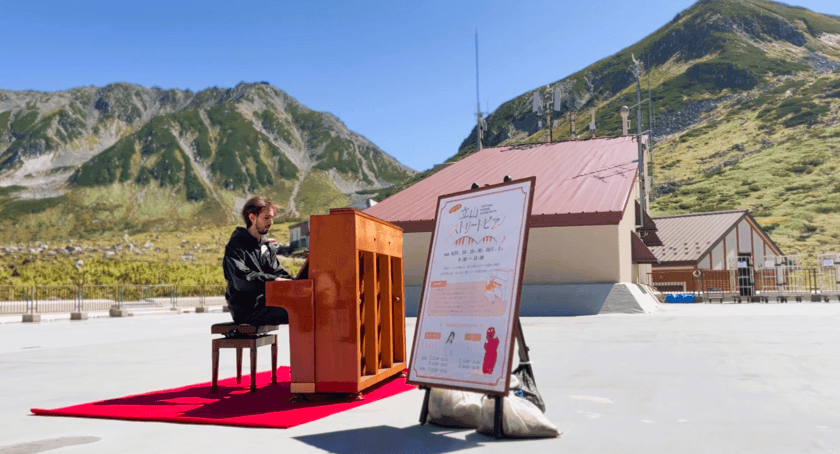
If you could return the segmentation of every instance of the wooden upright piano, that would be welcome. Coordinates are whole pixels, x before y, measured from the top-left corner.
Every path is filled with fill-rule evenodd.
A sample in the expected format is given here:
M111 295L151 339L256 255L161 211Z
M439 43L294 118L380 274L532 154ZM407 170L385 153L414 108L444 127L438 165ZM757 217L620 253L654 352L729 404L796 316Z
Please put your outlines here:
M310 217L310 255L296 281L269 281L266 285L266 305L286 308L289 315L291 394L330 393L357 393L390 377L402 373L406 366L402 231L399 227L353 209L332 209L328 215Z

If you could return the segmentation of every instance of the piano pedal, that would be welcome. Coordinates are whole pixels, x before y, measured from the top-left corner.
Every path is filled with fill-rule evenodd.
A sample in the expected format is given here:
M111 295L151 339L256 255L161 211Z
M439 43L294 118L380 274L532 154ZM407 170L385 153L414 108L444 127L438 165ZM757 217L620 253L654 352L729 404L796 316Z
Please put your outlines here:
M362 393L356 393L355 398L354 400L358 401L362 401L366 399Z

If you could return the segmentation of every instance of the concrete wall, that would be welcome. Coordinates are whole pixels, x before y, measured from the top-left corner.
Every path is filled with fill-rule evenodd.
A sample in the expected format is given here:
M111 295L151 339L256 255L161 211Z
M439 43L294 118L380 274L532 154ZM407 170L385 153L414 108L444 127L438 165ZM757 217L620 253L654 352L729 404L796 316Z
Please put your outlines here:
M522 286L519 312L521 316L578 316L611 313L649 313L657 310L658 303L653 295L642 286L629 283L600 283L598 284L527 284ZM418 312L422 285L406 285L405 292L406 316L411 317L416 316Z

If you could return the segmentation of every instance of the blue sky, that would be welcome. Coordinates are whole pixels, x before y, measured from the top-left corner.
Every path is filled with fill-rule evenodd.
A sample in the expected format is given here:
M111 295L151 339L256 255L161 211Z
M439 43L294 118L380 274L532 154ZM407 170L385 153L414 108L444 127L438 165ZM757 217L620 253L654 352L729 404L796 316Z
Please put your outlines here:
M408 166L421 171L453 155L474 124L476 104L474 34L478 30L481 104L483 112L493 112L500 104L538 86L556 81L632 44L658 29L694 2L685 0L636 2L609 0L594 2L526 1L505 2L483 1L286 1L278 2L234 1L54 2L36 1L3 2L0 40L3 44L0 89L55 91L80 86L124 82L197 91L212 86L231 87L240 82L268 81L312 109L329 112ZM836 0L800 0L790 3L816 11L840 16L840 3Z

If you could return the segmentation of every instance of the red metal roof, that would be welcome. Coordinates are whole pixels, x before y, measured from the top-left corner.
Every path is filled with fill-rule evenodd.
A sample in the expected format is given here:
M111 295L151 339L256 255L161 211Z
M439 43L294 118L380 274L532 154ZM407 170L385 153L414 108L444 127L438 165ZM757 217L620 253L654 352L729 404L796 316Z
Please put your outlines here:
M655 254L661 265L666 265L666 262L696 262L719 242L745 216L763 237L777 255L784 255L775 243L751 216L748 210L726 211L688 214L658 217L653 218L658 228L657 233L662 240L663 246L649 248Z
M630 232L631 238L632 263L659 263L656 257L640 238L634 233Z
M653 218L658 229L657 233L664 246L649 247L662 265L668 262L696 262L720 240L747 212L743 210L688 214Z
M501 183L506 175L515 180L536 175L536 181L531 224L535 227L616 224L620 221L629 198L636 175L638 151L636 142L630 136L622 137L508 147L488 148L475 153L369 208L364 212L400 226L407 232L432 231L438 196L466 190L475 182L480 186Z

